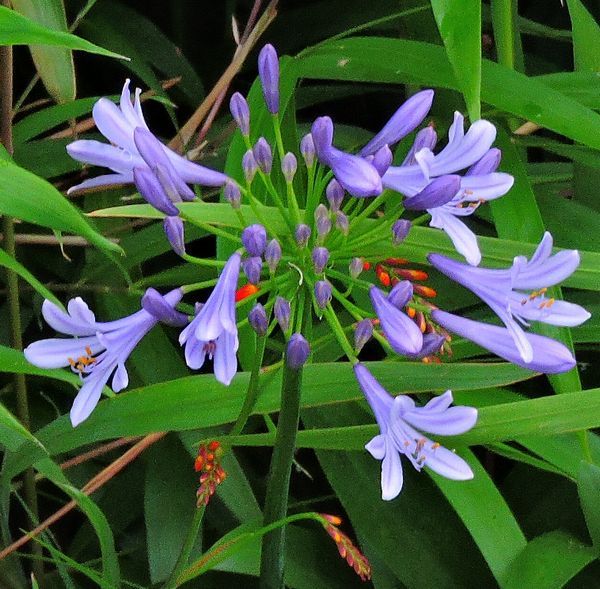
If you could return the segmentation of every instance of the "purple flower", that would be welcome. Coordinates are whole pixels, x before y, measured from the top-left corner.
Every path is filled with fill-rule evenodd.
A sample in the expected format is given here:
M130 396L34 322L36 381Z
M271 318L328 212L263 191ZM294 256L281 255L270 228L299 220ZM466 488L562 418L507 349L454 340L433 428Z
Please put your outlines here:
M403 103L385 125L380 132L375 135L360 151L361 156L373 155L380 149L385 146L392 146L419 126L429 111L431 107L434 95L433 90L425 90L415 94Z
M111 387L115 393L127 387L129 382L125 362L137 344L159 320L171 324L185 324L186 318L174 310L174 306L181 300L183 294L180 289L172 290L163 297L153 289L148 289L143 299L143 309L127 317L109 322L97 322L94 314L80 297L69 300L66 312L47 299L42 306L42 314L47 323L58 332L75 337L67 339L55 338L40 340L29 345L23 352L30 363L42 368L57 368L70 366L72 370L80 375L83 384L75 399L70 412L71 423L75 426L87 419L99 401L103 388L112 376Z
M307 168L311 168L313 166L315 157L315 148L313 139L311 134L307 133L302 139L300 143L300 150L304 160Z
M431 317L440 325L446 329L474 342L510 362L519 366L538 372L551 374L565 372L572 369L577 363L568 348L554 339L536 334L523 333L533 354L529 362L525 362L516 347L511 333L506 328L468 319L439 310L434 310Z
M139 128L150 134L142 112L140 100L141 89L136 89L134 100L132 104L129 89L129 80L125 81L118 108L110 99L102 98L94 105L92 114L98 129L110 143L104 143L94 140L77 140L67 146L68 153L79 162L110 168L113 172L83 182L69 189L69 193L84 189L115 184L130 184L134 181L133 170L137 167L147 168L148 164L140 153L134 139L134 131ZM211 186L222 186L227 178L224 174L194 163L186 159L160 143L160 148L175 172L175 176L183 183Z
M184 224L180 217L176 216L167 216L164 220L163 225L166 236L174 252L180 256L184 256L186 252L185 247Z
M191 322L181 333L179 337L180 344L185 346L185 357L187 365L192 369L198 369L203 366L206 356L214 360L214 373L217 380L225 385L229 385L237 370L237 364L236 353L239 345L235 311L235 295L240 268L241 258L240 253L234 253L229 259L224 268L214 289L208 299Z
M410 356L414 356L418 355L423 345L423 336L418 326L402 311L396 305L400 302L396 300L392 303L379 288L371 286L369 293L373 306L378 317L384 334L390 345L398 354Z
M239 187L235 182L231 181L227 181L224 188L224 197L231 205L233 209L239 209L241 205L241 193Z
M364 159L355 155L348 154L334 147L332 143L333 139L333 123L329 117L320 117L314 121L311 132L317 156L321 162L330 167L340 185L351 194L356 197L364 197L375 196L381 193L383 189L381 178L375 167Z
M279 66L278 57L275 49L272 45L268 44L262 48L258 58L258 69L263 91L264 98L268 109L271 114L277 114L279 109Z
M250 256L261 256L265 250L267 237L265 228L260 224L254 224L245 228L242 233L241 239L244 246Z
M517 256L509 269L491 269L475 267L463 264L438 254L430 254L428 258L431 264L447 276L466 287L480 297L498 316L506 326L523 361L527 364L533 361L534 351L530 341L520 325L529 326L528 321L538 321L559 326L577 326L589 318L590 314L581 306L563 301L545 297L547 287L555 285L571 275L579 265L579 253L575 250L564 250L552 255L552 236L547 231L529 262L525 256Z
M440 475L452 480L471 480L474 475L468 464L453 452L424 436L421 431L444 436L461 434L471 429L475 424L478 417L477 410L471 407L461 406L450 407L453 400L451 390L435 398L422 407L416 406L413 400L405 395L399 395L394 398L381 386L364 365L357 363L354 367L356 378L375 416L380 432L365 447L374 458L382 461L381 487L383 500L392 500L401 492L403 484L403 474L400 454L405 456L418 472L425 466Z
M267 316L266 311L262 304L256 303L255 305L249 313L248 316L249 323L255 332L260 336L265 336L267 332L268 326L268 320Z
M271 147L264 137L260 137L253 148L254 157L257 164L261 171L268 175L271 172L273 159Z
M248 137L250 132L250 113L248 104L245 98L238 92L235 92L230 99L230 111L242 135Z
M294 333L289 340L286 351L286 362L288 367L294 370L300 369L306 362L310 353L310 347L306 339L299 333Z
M315 299L319 308L323 309L326 308L329 303L332 299L332 289L331 284L325 280L321 280L316 282L314 287Z
M449 236L458 252L465 257L470 264L476 265L482 260L476 237L457 217L469 216L482 202L503 196L512 186L514 180L510 175L496 172L490 163L499 161L497 149L489 155L490 148L496 136L495 127L487 121L479 120L472 124L465 135L464 130L464 119L460 113L455 113L454 121L449 130L449 141L446 147L436 154L431 151L436 140L435 131L426 129L419 133L414 146L401 166L391 166L382 178L384 187L393 189L405 195L410 203L410 198L420 193L436 178L458 172L473 166L460 180L460 186L453 198L441 205L430 206L427 202L421 203L432 216L430 225L444 230Z
M392 241L394 245L399 245L405 240L409 233L412 225L410 221L406 219L399 219L393 224L392 229Z

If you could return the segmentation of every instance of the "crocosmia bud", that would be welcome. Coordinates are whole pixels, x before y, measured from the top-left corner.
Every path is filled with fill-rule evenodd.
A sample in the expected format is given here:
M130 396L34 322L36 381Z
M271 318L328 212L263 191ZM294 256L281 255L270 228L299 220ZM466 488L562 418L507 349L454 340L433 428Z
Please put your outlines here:
M264 257L268 267L271 273L275 272L282 255L282 250L280 245L277 239L272 239L267 245L265 249Z
M259 224L253 224L244 229L241 237L243 245L250 256L260 256L263 254L266 244L267 237L265 228Z
M373 327L371 319L365 319L357 323L354 335L355 349L358 354L373 335Z
M242 159L242 166L244 174L246 181L250 184L254 178L256 173L258 169L258 165L255 158L252 150L248 150L244 155Z
M357 257L351 259L349 266L349 273L352 278L356 278L360 275L364 268L364 263L362 259Z
M176 216L167 216L164 220L163 225L166 236L174 252L181 256L185 254L184 226L180 217Z
M262 304L257 303L248 314L249 323L256 333L260 336L266 335L268 327L268 321L266 312Z
M324 247L315 247L312 252L312 258L314 266L315 272L318 274L322 273L329 260L329 251Z
M259 76L261 81L265 102L270 113L277 114L279 109L279 66L278 57L276 51L272 45L268 44L263 47L258 58L258 64Z
M339 209L343 200L344 195L344 191L340 184L334 179L332 179L327 186L326 191L326 196L328 201L330 205L331 210L335 212Z
M240 209L241 199L241 194L239 188L236 183L231 181L227 181L224 188L224 198L231 204L232 208L236 209Z
M285 332L287 331L289 327L291 311L291 307L290 302L282 297L278 296L275 301L274 308L274 313L275 317L279 324L282 331Z
M253 149L254 157L259 168L266 174L270 174L272 167L272 151L270 146L264 137L258 138L258 140Z
M260 282L260 278L262 267L262 259L257 256L253 256L243 261L242 264L243 270L247 278L250 283L255 285Z
M308 225L304 224L297 224L295 231L295 236L296 242L300 248L306 246L311 235L311 229Z
M393 224L392 229L392 241L394 245L398 245L402 243L407 236L410 230L411 226L410 220L400 219Z
M249 136L250 128L250 113L247 101L238 91L232 95L230 102L230 110L232 115L243 136Z
M294 370L300 369L306 362L310 353L310 347L306 339L299 333L294 333L291 337L288 343L286 353L286 363L288 367Z
M312 135L308 132L302 139L300 143L300 150L304 160L307 167L310 168L314 165L315 157L315 148L313 139Z
M318 306L323 310L332 299L332 289L331 284L325 280L321 280L316 282L314 289L315 295L315 299Z
M297 170L297 161L296 156L292 153L288 151L283 158L281 166L283 175L287 183L291 183L294 177Z

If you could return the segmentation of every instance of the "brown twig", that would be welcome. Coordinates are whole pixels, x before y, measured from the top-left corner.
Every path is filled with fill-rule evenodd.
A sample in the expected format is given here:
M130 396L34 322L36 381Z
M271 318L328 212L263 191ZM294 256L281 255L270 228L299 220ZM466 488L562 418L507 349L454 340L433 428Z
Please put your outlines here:
M228 87L235 75L239 72L249 53L260 37L276 16L277 12L276 8L278 0L271 0L260 18L249 34L245 42L241 42L230 64L201 104L171 141L169 147L178 151L182 151L183 147L188 144L196 130L208 114L219 97Z
M167 432L157 432L144 437L131 448L92 478L81 490L84 494L88 496L100 488L110 480L126 466L135 459L147 448L165 436ZM0 560L5 558L47 529L51 525L78 506L76 501L72 500L41 523L34 529L11 544L0 552Z
M91 244L84 238L79 236L63 236L59 239L52 235L28 234L20 234L16 233L14 237L15 243L19 244L34 245L59 245L61 241L64 246L86 247ZM118 243L120 239L113 238L109 238L113 243ZM4 241L4 235L0 232L0 241Z

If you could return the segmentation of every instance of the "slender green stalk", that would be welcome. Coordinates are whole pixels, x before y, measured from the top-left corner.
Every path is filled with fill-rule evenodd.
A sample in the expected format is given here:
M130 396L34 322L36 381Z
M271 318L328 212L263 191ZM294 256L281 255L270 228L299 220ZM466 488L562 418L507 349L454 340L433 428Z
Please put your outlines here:
M515 45L514 30L514 19L516 16L516 8L514 0L491 0L492 23L493 27L496 50L499 63L511 69L515 69L515 54L514 49Z
M299 419L302 373L302 369L294 370L284 362L281 396L281 404L273 453L272 457L264 509L263 526L269 526L285 517L287 512L290 479ZM260 589L282 589L284 576L285 532L284 528L278 528L263 537L262 546L260 574Z
M11 46L0 47L0 141L9 153L13 152L12 120L13 82L13 55ZM6 274L7 299L9 316L11 345L18 350L23 350L21 315L18 276L15 272L7 268ZM30 429L30 421L26 379L24 374L15 374L13 378L13 384L16 397L16 406L17 416L26 429ZM38 524L38 509L35 479L35 474L32 468L28 468L24 473L23 480L25 499L32 527ZM6 215L2 221L4 241L4 247L7 254L16 260L16 247L14 225L13 219ZM38 544L33 544L32 551L34 558L32 568L40 586L43 585L44 570L43 563L39 558L42 554L42 547ZM2 0L1 5L9 7L9 0Z
M202 505L196 509L188 531L188 533L177 561L168 579L164 584L163 589L175 589L178 585L179 578L187 565L202 524L202 521L206 506Z
M238 435L242 432L253 409L257 399L259 391L260 377L260 371L264 355L265 345L267 338L266 336L258 336L257 339L254 361L244 402L237 419L229 434L230 435Z

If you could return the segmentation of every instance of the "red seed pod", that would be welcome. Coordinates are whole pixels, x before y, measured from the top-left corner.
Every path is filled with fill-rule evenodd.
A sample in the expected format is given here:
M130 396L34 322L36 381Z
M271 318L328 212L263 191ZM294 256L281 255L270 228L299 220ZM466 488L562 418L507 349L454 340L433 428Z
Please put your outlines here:
M248 283L239 288L236 292L235 297L235 302L239 302L252 295L256 294L259 290L258 286Z

